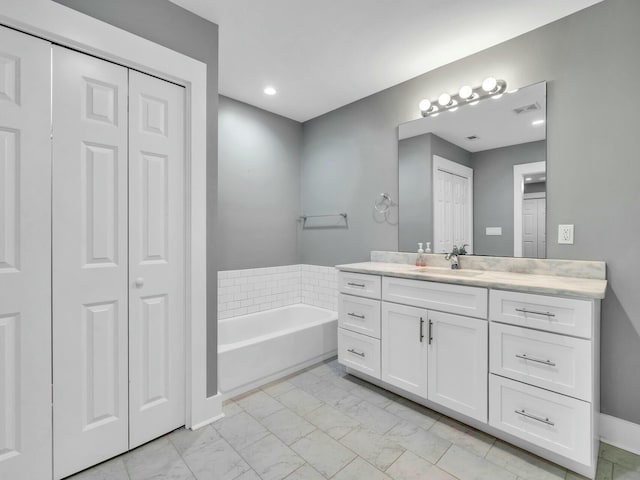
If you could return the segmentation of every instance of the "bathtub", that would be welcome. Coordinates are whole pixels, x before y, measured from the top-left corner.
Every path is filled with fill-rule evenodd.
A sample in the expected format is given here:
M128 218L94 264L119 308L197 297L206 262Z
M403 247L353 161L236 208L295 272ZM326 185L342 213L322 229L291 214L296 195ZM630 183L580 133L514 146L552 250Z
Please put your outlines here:
M219 389L223 398L229 398L336 355L337 351L337 312L302 304L288 306L222 320L218 324L218 365Z

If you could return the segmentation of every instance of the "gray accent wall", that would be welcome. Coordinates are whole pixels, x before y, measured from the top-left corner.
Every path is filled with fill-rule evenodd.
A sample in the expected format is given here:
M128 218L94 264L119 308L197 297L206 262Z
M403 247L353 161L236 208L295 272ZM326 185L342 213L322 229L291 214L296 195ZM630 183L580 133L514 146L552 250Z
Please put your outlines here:
M472 159L474 174L474 249L477 254L500 256L513 256L514 248L514 216L513 165L545 161L546 142L544 141L533 142L472 153ZM486 227L502 227L502 236L486 236Z
M221 230L217 227L216 210L218 163L218 129L217 124L218 102L218 26L166 0L53 0L59 3L203 62L207 65L207 263L207 391L210 396L217 393L217 273L219 261L217 233Z
M217 247L220 260L219 265L221 270L287 265L298 263L297 247L297 229L300 212L300 162L302 143L302 124L220 95L219 108L219 183L218 214L220 230Z
M602 308L601 408L602 412L640 424L640 383L637 376L640 366L640 297L637 293L640 262L637 245L640 234L640 168L637 139L640 96L623 94L635 90L640 74L637 47L640 42L640 3L636 0L607 0L563 19L373 95L307 122L303 126L303 149L301 183L302 204L306 211L323 210L349 211L349 229L304 230L301 254L303 262L324 265L368 260L370 250L398 250L397 204L389 216L381 218L372 209L379 192L388 192L397 203L398 191L397 124L419 118L418 103L421 98L437 98L442 91L455 91L461 84L478 83L489 74L506 79L511 86L524 86L544 80L548 81L547 112L547 150L548 258L602 260L607 262L609 286ZM575 224L575 245L557 244L557 224ZM615 109L597 107L592 98L603 98L603 91L622 96Z

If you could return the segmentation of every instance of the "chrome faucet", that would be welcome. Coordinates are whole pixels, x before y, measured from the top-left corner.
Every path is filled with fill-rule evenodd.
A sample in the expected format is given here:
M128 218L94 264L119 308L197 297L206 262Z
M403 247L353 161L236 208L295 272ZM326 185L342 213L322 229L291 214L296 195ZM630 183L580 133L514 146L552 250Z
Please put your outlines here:
M460 252L459 253L458 247L454 244L452 252L446 254L445 259L449 261L451 261L451 269L459 269L459 261L458 256Z

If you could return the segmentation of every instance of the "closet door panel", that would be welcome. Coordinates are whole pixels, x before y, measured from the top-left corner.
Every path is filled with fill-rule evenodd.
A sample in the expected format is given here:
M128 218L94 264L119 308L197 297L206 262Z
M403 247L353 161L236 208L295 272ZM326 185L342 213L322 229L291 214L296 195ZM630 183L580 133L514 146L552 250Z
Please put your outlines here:
M56 478L61 478L128 450L128 318L127 174L127 69L59 46L53 48L53 328L54 472Z
M51 477L51 253L51 220L50 66L51 44L47 42L0 26L0 479L29 480Z
M184 88L138 72L130 71L129 196L130 305L129 309L130 365L130 449L183 425L185 421L185 330L184 269L185 203L184 199L185 155L184 133L185 127Z

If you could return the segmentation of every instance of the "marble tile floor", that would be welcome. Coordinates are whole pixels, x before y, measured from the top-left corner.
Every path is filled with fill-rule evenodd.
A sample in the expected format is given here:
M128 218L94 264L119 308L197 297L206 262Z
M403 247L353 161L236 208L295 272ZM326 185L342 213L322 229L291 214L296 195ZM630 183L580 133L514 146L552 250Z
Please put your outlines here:
M337 360L330 360L224 403L225 418L195 432L180 429L136 449L69 478L75 480L370 480L553 480L557 479L576 480L584 478L565 469L347 374ZM601 444L597 480L640 480L640 457L607 444Z

